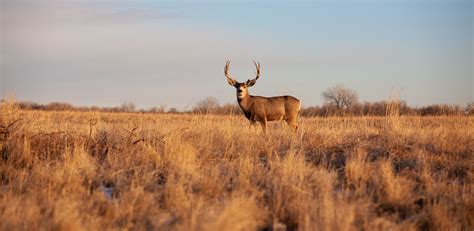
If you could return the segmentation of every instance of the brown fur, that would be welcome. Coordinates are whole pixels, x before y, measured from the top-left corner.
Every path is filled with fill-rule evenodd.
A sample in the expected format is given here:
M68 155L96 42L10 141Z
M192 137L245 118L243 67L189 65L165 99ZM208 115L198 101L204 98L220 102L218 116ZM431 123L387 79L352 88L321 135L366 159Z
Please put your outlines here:
M228 69L231 61L228 61L224 69L225 74L230 85L236 88L237 100L245 115L252 123L258 122L261 124L263 132L266 133L267 121L278 121L285 120L292 129L296 131L298 127L297 121L301 106L301 102L297 98L288 95L271 97L255 96L249 94L248 88L254 85L260 74L260 65L254 62L257 69L257 75L255 79L249 80L243 83L239 83L228 74Z

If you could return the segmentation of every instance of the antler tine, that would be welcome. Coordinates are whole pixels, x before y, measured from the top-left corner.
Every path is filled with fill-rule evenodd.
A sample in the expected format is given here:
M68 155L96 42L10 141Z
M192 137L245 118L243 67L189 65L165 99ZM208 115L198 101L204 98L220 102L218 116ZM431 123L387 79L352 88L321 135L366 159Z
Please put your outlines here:
M224 69L224 73L226 77L230 77L228 72L230 63L229 59L228 61L227 59L226 64Z
M231 62L230 60L227 60L226 63L224 70L224 73L226 77L234 82L236 81L235 79L230 76L229 71L229 66Z
M259 61L258 63L255 61L253 61L256 68L256 76L255 80L257 80L259 78L260 74L260 65Z
M229 60L227 60L226 63L226 70L228 71L231 61Z

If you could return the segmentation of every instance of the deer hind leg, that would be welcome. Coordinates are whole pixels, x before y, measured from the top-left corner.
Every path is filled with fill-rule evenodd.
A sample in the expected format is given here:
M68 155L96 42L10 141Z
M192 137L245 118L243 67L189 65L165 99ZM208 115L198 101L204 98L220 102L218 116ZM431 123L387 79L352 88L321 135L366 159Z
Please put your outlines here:
M265 119L264 120L260 120L259 122L262 128L264 134L266 134L267 122Z

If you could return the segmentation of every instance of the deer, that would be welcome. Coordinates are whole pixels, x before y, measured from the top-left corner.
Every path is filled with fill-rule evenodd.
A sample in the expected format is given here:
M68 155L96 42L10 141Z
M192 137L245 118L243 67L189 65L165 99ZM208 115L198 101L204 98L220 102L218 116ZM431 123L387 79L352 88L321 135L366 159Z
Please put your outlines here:
M256 76L254 79L250 79L245 82L239 82L234 78L230 76L229 72L230 60L228 60L224 68L224 73L226 77L228 84L234 87L236 90L237 101L245 116L251 123L251 124L260 123L264 134L266 134L268 121L280 121L285 120L288 125L295 131L297 130L298 126L297 121L301 107L301 101L293 96L287 95L270 97L256 96L249 94L248 88L255 85L260 76L260 63L254 62L256 69Z

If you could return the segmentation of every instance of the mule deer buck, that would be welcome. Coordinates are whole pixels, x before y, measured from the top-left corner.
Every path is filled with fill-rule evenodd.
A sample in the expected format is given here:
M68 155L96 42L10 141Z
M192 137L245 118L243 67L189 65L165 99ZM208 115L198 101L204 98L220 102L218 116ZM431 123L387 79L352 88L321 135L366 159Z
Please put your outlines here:
M245 82L237 82L235 78L232 78L229 74L229 69L230 61L227 61L224 69L224 73L230 85L236 88L237 100L247 119L253 124L259 122L264 133L266 133L267 121L278 121L285 120L292 129L296 131L298 127L297 122L298 117L301 106L301 101L290 95L270 97L254 96L249 94L248 88L254 86L260 75L260 63L254 62L256 69L256 77L250 81L250 79Z

